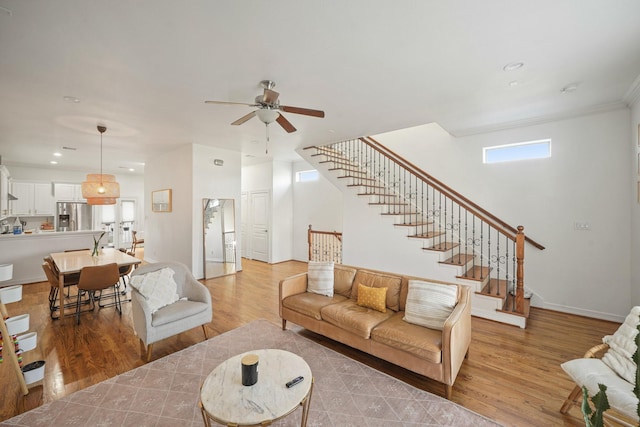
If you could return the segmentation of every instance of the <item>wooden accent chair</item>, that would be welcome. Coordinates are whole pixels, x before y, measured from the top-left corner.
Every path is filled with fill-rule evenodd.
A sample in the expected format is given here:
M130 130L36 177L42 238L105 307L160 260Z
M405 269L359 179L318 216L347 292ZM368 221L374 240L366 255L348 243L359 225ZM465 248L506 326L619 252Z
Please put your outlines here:
M91 311L95 306L95 292L112 287L116 287L115 292L116 308L121 316L122 313L119 293L117 289L120 279L119 269L117 263L95 266L90 266L82 268L78 285L78 294L76 308L76 314L77 324L80 324L80 300L82 291L87 292L91 303Z
M185 265L177 262L163 262L141 266L134 270L130 279L132 303L132 313L134 329L141 341L143 356L147 362L151 360L153 344L159 341L196 327L201 326L206 340L208 338L205 325L212 321L212 310L211 295L207 287L196 280ZM154 310L150 304L151 296L142 294L135 284L140 277L165 268L169 268L174 271L173 280L176 285L176 292L179 300ZM144 349L146 345L146 356Z
M133 230L132 233L133 243L132 241L131 254L133 256L135 256L135 252L138 245L144 244L144 238L140 239L137 238L137 231Z

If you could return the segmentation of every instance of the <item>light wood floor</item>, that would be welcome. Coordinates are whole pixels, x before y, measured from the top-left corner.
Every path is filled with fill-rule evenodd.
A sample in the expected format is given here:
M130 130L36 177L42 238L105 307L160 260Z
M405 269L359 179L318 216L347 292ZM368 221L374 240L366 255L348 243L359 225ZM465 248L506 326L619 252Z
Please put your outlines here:
M579 408L573 408L568 416L562 416L558 410L573 384L559 368L561 362L580 356L590 347L600 342L602 336L614 332L618 324L533 308L527 330L474 318L470 357L463 365L453 389L453 401L508 426L583 426ZM38 359L46 360L45 381L32 389L27 397L22 396L12 367L7 363L0 364L0 382L2 389L0 402L0 421L116 375L142 365L139 342L132 329L130 305L125 303L121 319L112 307L83 315L79 326L70 318L59 321L50 321L47 304L48 283L24 285L22 301L7 306L10 316L28 312L31 317L31 331L38 331L38 348L25 355L25 364ZM212 293L214 311L213 320L207 327L210 337L220 334L260 318L266 319L279 326L277 285L281 278L306 270L306 264L292 261L273 265L243 259L244 271L236 275L207 280L206 284ZM422 389L443 396L442 385L297 327L289 322L290 328L307 337ZM158 358L202 341L202 330L198 328L155 344L153 358Z

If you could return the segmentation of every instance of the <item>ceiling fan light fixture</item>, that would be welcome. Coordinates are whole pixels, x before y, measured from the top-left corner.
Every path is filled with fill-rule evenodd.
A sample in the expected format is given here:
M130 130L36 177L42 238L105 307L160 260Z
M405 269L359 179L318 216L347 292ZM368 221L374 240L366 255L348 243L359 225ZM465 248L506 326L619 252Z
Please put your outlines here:
M267 125L276 121L280 113L276 110L268 109L260 109L256 111L256 113L257 117L264 123Z

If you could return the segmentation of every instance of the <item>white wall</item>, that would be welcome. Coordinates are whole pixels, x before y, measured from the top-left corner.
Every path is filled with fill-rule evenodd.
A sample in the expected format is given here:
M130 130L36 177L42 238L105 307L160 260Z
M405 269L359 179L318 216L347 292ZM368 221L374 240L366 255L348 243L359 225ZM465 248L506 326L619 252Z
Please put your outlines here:
M630 234L631 244L630 248L632 261L631 266L631 296L630 294L631 306L640 305L640 262L636 262L640 257L640 152L640 97L632 107L631 113L630 134L630 147L629 152L631 161L630 164L630 180L632 184L630 193L631 207L631 215Z
M321 174L317 181L303 182L295 182L295 176L296 172L316 169L312 165L305 161L294 162L292 172L293 194L293 259L308 262L308 249L307 234L308 226L312 225L314 230L325 231L343 231L343 193Z
M193 147L188 143L172 151L160 154L145 163L145 192L150 199L153 190L172 189L172 212L152 212L151 203L145 203L145 260L150 262L177 261L193 268L193 209L195 202L193 196Z
M273 178L272 201L271 205L272 213L272 223L271 262L276 263L286 261L293 259L293 230L292 226L293 216L292 162L273 161Z
M238 252L236 266L236 271L240 271L242 267L239 252L241 246L240 225L241 153L223 149L199 145L192 145L193 178L192 213L191 219L192 223L191 231L193 236L192 247L193 258L192 271L197 278L204 278L203 251L203 198L231 199L235 200L235 213L236 237ZM223 166L216 166L212 163L214 159L220 159L224 162Z

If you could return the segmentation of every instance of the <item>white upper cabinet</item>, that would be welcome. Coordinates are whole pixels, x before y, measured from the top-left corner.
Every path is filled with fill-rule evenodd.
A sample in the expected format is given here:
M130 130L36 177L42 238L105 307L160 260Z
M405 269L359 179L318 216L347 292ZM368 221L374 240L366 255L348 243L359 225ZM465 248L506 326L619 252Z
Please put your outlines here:
M12 184L12 193L18 200L12 201L12 215L54 215L55 203L52 193L52 187L51 183L38 183L15 181Z
M83 202L87 200L82 197L81 184L55 183L54 186L55 201L79 201Z

